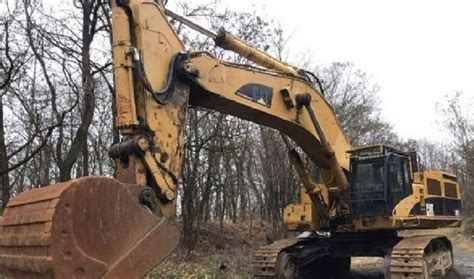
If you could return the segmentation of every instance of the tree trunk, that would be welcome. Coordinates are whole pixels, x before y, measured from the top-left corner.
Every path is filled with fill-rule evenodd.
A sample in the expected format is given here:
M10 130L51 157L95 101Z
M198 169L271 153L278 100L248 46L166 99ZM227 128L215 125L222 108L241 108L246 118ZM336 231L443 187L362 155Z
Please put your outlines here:
M4 122L3 117L3 99L0 95L0 173L4 173L0 177L1 190L2 196L2 208L1 206L2 212L6 206L10 199L10 184L9 173L7 172L8 168L8 158L6 145L5 140Z
M87 140L86 140L83 145L82 150L82 176L89 176L89 151L87 143Z
M41 186L46 186L51 184L50 175L50 170L51 166L52 156L50 149L46 146L41 153L42 165L42 167L40 171L41 173L41 178L40 176L41 182Z

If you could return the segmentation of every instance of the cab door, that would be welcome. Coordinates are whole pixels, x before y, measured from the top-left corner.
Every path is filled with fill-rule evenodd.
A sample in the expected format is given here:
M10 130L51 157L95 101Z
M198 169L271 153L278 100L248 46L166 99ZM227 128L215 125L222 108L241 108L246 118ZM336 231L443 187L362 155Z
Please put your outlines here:
M391 210L404 198L412 193L412 181L410 173L409 162L407 157L395 153L391 153L387 155L386 172L387 192L388 194L387 201Z

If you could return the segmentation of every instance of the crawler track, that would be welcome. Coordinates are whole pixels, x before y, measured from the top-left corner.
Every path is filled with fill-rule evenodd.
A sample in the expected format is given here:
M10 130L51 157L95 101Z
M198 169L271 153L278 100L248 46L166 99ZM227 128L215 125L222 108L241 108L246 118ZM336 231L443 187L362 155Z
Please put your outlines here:
M453 264L452 250L451 245L448 239L442 236L417 236L413 237L407 237L400 241L392 250L389 268L390 279L403 278L443 278L448 270L452 268Z
M295 238L290 238L288 239L283 239L275 242L269 245L265 246L259 248L254 255L254 258L252 262L253 274L253 278L276 278L276 268L278 256L284 249L293 245L299 241Z

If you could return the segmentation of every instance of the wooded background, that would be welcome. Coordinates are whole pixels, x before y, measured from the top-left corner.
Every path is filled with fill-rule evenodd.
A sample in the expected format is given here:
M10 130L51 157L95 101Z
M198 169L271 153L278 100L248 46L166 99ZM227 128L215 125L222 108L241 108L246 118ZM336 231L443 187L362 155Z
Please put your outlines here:
M12 197L25 190L88 175L114 175L114 164L107 154L108 147L121 140L114 124L115 107L112 68L110 10L107 1L80 0L60 1L52 6L48 1L13 0L1 6L0 15L0 168L2 208ZM289 163L285 146L277 131L216 112L192 107L188 114L184 167L179 194L179 212L184 224L187 245L191 248L199 234L193 233L195 228L210 220L262 220L272 223L276 234L282 229L282 208L297 198L299 181ZM292 50L287 48L289 38L278 24L255 11L237 12L226 9L217 2L198 4L181 1L169 5L171 9L214 30L221 26L244 40L280 58L299 57L296 61L287 61L297 66L313 71L322 79L326 98L332 105L353 146L374 143L383 143L408 151L415 150L419 152L424 169L443 169L456 174L462 186L464 197L464 213L474 213L474 110L461 104L462 100L474 101L460 92L446 92L450 97L440 101L437 107L440 125L450 133L451 137L442 142L431 142L426 134L426 140L404 139L398 136L391 125L381 118L378 85L355 65L344 61L336 61L328 66L315 65L307 55L292 55ZM189 49L207 49L220 58L241 63L249 62L234 54L214 47L211 40L195 33L176 22L172 22ZM413 126L424 124L416 122L416 113L400 109L400 113L413 114Z

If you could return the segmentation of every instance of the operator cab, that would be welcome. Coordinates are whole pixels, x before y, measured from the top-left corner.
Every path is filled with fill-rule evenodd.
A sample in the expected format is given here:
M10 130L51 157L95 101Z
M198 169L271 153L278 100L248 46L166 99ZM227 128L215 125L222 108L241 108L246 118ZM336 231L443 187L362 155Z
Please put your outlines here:
M391 216L394 208L401 200L412 193L412 172L410 166L410 154L399 151L393 148L381 145L373 145L359 148L348 151L350 155L350 182L352 205L352 213L355 218L367 218L383 216Z

